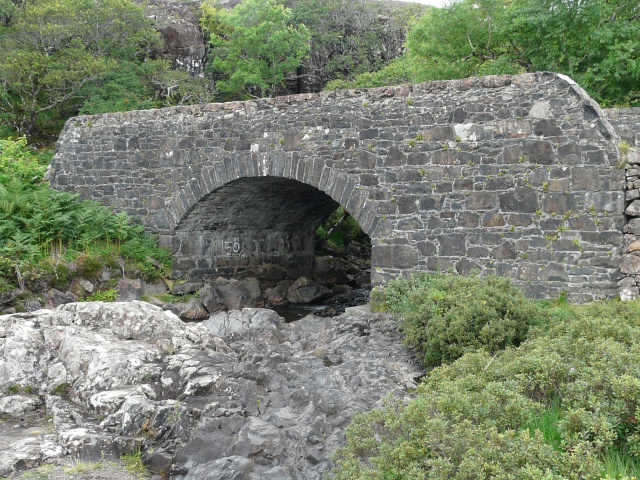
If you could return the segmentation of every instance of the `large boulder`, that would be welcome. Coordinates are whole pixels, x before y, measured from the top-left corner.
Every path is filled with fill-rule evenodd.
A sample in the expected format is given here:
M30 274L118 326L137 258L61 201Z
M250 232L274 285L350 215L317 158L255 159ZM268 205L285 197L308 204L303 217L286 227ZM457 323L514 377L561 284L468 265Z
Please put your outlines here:
M77 296L70 292L64 293L54 288L52 288L44 294L47 301L47 306L50 308L54 308L67 303L77 302Z
M293 283L293 281L287 280L281 280L275 287L266 289L265 294L266 298L267 306L274 306L274 307L287 305L289 303L287 299L287 292Z
M286 298L290 303L309 303L326 298L332 295L332 291L330 289L311 280L306 277L300 277L291 285L287 291Z
M192 297L184 306L180 311L179 315L182 320L189 321L203 320L209 317L209 313L203 304L198 298Z
M349 281L346 270L347 270L347 264L343 259L329 255L317 257L315 259L314 278L315 282L328 287L332 287L335 285L344 284Z

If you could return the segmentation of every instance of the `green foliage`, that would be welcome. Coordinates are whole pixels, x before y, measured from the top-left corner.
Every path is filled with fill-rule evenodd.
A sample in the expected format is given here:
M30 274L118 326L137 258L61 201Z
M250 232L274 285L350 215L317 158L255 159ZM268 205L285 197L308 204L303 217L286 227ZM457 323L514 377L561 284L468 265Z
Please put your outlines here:
M424 365L431 367L457 359L467 352L481 349L494 353L509 346L516 346L524 340L530 327L541 322L542 316L538 306L525 298L521 291L507 279L499 277L459 276L447 274L419 274L407 279L399 279L390 283L385 292L387 307L401 317L400 326L405 335L406 344L419 350Z
M424 7L414 4L390 4L373 0L355 0L348 2L340 0L287 0L287 4L292 10L294 24L304 24L310 31L310 54L301 62L306 84L317 90L322 89L328 82L341 78L350 78L356 75L379 70L391 60L401 54L407 25L411 17L421 11Z
M355 219L349 215L343 219L342 218L345 214L344 208L340 206L320 225L316 231L316 240L319 248L326 243L328 243L335 248L346 248L351 241L356 241L365 245L370 245L370 239L362 230ZM327 233L335 226L329 238L327 238Z
M640 428L636 415L640 404L640 303L605 302L578 307L550 304L545 312L550 321L545 328L534 327L520 346L492 354L481 351L466 354L452 364L445 364L432 370L418 389L417 396L407 404L396 402L358 417L348 429L346 445L336 455L336 479L379 478L460 479L471 478L566 479L616 477L636 474L639 464L637 451Z
M126 0L45 0L36 2L24 2L12 9L4 24L0 26L0 50L4 52L0 59L0 118L16 131L27 136L31 140L50 129L57 130L62 122L82 104L84 96L83 90L100 79L106 79L119 69L118 62L143 62L160 43L159 35L152 27L142 8Z
M72 390L72 388L70 384L66 382L59 384L56 386L51 390L51 394L54 395L60 396L64 398L69 398L71 394Z
M24 288L26 283L38 279L43 275L54 275L57 280L68 280L70 272L66 265L72 263L78 274L96 275L109 257L120 256L134 266L143 278L156 278L170 267L170 253L156 245L154 238L143 234L143 227L133 223L125 213L114 214L112 210L95 202L79 202L77 196L51 189L46 185L37 183L44 169L42 161L47 155L34 153L25 146L24 139L12 140L0 140L0 223L0 275L8 285L3 285L4 290L12 283Z
M452 79L478 75L509 74L546 70L567 74L575 80L595 99L604 105L640 105L640 88L637 82L640 72L640 19L637 2L601 0L567 1L549 0L516 0L507 3L497 0L462 0L440 9L429 9L425 15L416 21L407 37L403 58L388 65L379 72L370 73L331 87L360 86L376 86L386 82L394 83Z
M127 471L133 474L140 476L145 476L148 472L142 462L142 452L139 447L137 450L124 454L121 458L124 464Z
M229 98L245 98L272 96L283 90L286 75L296 70L302 59L308 52L309 32L304 25L295 26L291 22L291 11L276 0L246 0L236 6L232 10L218 9L203 4L202 28L208 34L212 49L206 71L214 80L221 93Z
M78 114L97 114L132 110L157 108L163 106L162 102L156 97L156 87L153 81L154 75L160 75L163 70L167 68L167 63L163 61L150 61L143 63L128 61L120 61L102 78L97 80L86 87L82 92L86 99Z
M14 179L20 182L29 183L36 183L40 181L52 157L52 152L43 152L39 153L28 147L25 136L15 139L0 139L0 184L5 184ZM4 210L11 207L5 205L4 207L0 206L0 210Z
M119 294L119 290L114 288L96 292L82 299L82 301L87 302L94 301L107 302L111 302L115 301Z

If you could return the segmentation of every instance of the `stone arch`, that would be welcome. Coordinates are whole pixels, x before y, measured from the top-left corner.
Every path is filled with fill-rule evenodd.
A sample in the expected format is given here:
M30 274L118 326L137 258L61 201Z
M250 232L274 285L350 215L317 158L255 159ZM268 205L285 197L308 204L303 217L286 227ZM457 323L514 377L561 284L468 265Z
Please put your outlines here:
M366 234L372 238L378 222L373 205L358 187L360 181L355 177L327 166L314 156L291 163L284 155L263 161L256 155L247 155L234 162L218 158L197 177L193 179L167 202L168 217L172 220L174 265L177 274L187 276L215 275L238 276L251 276L275 280L285 275L289 278L313 274L315 231L322 221L340 205L354 217Z
M234 165L229 159L215 159L211 166L205 168L183 188L166 201L166 208L169 224L172 230L178 229L186 216L208 195L231 182L243 178L276 177L290 179L315 188L325 194L347 210L356 220L366 234L372 237L378 222L373 202L368 202L367 195L358 188L360 181L358 176L325 165L320 159L312 157L307 161L301 159L287 169L287 159L277 156L268 160L252 158L244 156Z

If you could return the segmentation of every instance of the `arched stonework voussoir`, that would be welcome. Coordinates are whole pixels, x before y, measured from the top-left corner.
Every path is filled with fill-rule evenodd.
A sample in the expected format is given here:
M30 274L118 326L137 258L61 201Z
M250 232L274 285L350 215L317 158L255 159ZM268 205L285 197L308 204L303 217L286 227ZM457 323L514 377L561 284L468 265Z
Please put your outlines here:
M245 156L238 162L230 162L223 158L214 159L209 166L203 168L196 177L188 181L186 185L166 201L167 217L171 230L186 230L189 218L202 212L196 212L197 206L207 198L211 198L221 188L242 179L274 178L289 179L314 188L331 199L337 205L343 206L356 220L367 235L372 236L376 223L375 205L368 200L366 192L360 189L358 177L331 167L325 166L321 159L312 157L290 161L283 155L272 155L267 158L260 158L255 154Z

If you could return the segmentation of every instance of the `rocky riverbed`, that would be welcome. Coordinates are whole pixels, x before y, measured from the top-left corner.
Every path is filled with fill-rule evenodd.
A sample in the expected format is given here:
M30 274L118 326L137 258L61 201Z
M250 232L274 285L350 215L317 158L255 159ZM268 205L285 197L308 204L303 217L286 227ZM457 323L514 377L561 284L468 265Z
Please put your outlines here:
M70 460L107 461L140 448L144 465L159 477L186 480L261 478L296 479L319 479L331 466L330 453L343 442L345 427L357 412L373 409L388 395L408 396L422 372L410 352L404 350L393 321L386 315L355 311L332 318L309 316L290 324L269 309L249 308L217 313L201 323L185 323L171 312L145 302L135 301L123 303L69 303L50 310L0 316L0 412L5 420L0 435L0 476L14 476L45 463L64 464Z

